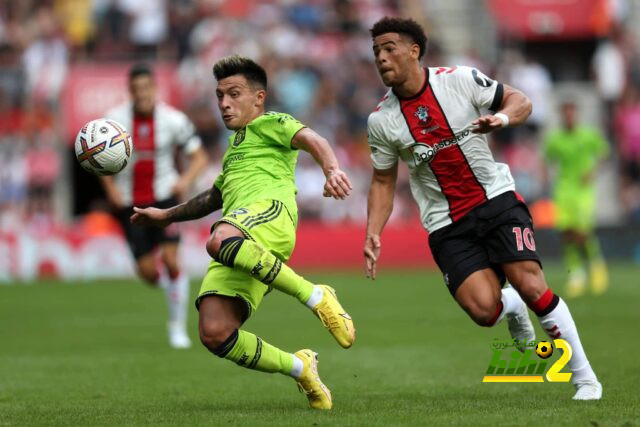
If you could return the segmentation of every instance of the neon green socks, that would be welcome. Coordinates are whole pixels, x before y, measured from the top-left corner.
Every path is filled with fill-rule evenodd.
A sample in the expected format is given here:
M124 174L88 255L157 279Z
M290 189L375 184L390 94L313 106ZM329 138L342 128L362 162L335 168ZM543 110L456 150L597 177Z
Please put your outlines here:
M249 332L241 330L236 330L227 340L227 341L212 352L218 356L234 362L240 366L250 369L264 372L273 373L279 372L285 375L292 376L299 374L294 367L294 361L296 365L301 363L293 354L285 352L270 344L253 334ZM301 371L301 364L298 370Z
M229 237L222 242L218 255L218 261L225 265L248 273L265 284L294 297L302 303L306 303L313 291L314 285L296 273L269 251L254 241L238 237Z

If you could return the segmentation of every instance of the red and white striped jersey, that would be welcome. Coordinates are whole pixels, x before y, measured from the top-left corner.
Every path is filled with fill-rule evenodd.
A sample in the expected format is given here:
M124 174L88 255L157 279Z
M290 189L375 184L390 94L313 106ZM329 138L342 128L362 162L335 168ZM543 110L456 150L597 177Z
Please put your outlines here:
M455 67L432 67L425 69L426 77L424 86L416 95L409 98L400 98L390 89L368 120L368 137L374 168L382 170L394 167L399 157L405 161L410 171L410 184L413 195L419 206L423 225L430 233L459 219L475 207L502 193L515 190L514 181L507 165L495 161L489 148L485 134L472 134L472 121L489 111L495 111L500 107L503 96L503 85L490 79L474 68L459 66Z
M132 137L134 149L131 161L128 167L114 177L115 183L121 194L126 205L146 205L170 198L173 186L179 177L174 160L174 148L181 147L187 154L191 154L201 146L201 141L195 132L195 128L186 115L182 112L164 103L159 102L155 106L153 116L147 117L142 117L134 115L132 103L128 103L117 107L107 113L105 117L118 121L128 130Z

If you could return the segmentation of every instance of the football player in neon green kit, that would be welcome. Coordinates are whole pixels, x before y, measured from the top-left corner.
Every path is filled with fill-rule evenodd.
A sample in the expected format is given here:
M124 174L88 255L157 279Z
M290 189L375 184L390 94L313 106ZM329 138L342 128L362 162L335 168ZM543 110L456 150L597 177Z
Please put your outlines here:
M569 272L566 292L568 297L577 297L585 292L587 276L584 260L589 265L592 290L596 294L604 293L608 285L608 277L607 270L594 229L595 223L595 188L593 180L599 161L608 155L609 148L607 142L597 129L577 122L577 108L573 102L567 101L561 105L562 124L561 128L554 130L546 137L544 150L546 159L557 166L557 175L554 185L554 201L556 208L556 226L563 234L566 267Z
M352 320L339 303L333 289L325 285L316 285L302 278L285 264L294 250L297 212L294 172L299 148L309 152L323 169L326 177L324 196L339 199L347 198L352 188L347 175L340 169L334 153L326 140L287 114L264 111L267 81L265 70L250 59L231 55L214 64L213 72L218 84L216 91L219 106L225 126L233 131L223 162L222 172L212 187L185 203L164 210L152 208L136 209L131 219L134 223L162 226L178 221L197 219L221 208L224 216L214 224L206 249L213 259L204 278L196 304L199 310L199 330L202 343L213 353L247 368L267 372L278 372L295 378L301 391L307 395L311 408L330 409L332 405L331 393L318 376L316 352L306 349L293 354L281 350L240 327L258 307L264 295L272 288L292 296L312 310L343 348L351 347L356 337Z

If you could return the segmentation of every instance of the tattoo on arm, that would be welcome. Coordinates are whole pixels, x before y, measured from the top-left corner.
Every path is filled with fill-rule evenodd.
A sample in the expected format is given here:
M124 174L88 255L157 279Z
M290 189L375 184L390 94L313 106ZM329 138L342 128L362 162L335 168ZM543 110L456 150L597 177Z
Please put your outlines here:
M212 186L212 188L204 191L186 202L169 209L167 214L169 219L173 222L178 222L191 220L201 218L222 207L222 195L220 191L216 186Z

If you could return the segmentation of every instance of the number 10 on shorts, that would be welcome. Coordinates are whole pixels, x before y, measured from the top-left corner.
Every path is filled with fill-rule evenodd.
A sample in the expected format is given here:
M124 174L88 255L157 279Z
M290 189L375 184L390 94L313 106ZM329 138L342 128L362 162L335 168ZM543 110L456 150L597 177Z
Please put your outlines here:
M523 228L521 227L513 227L512 231L515 235L516 245L518 251L524 251L524 246L531 251L535 251L536 249L535 243L532 230L528 227Z

